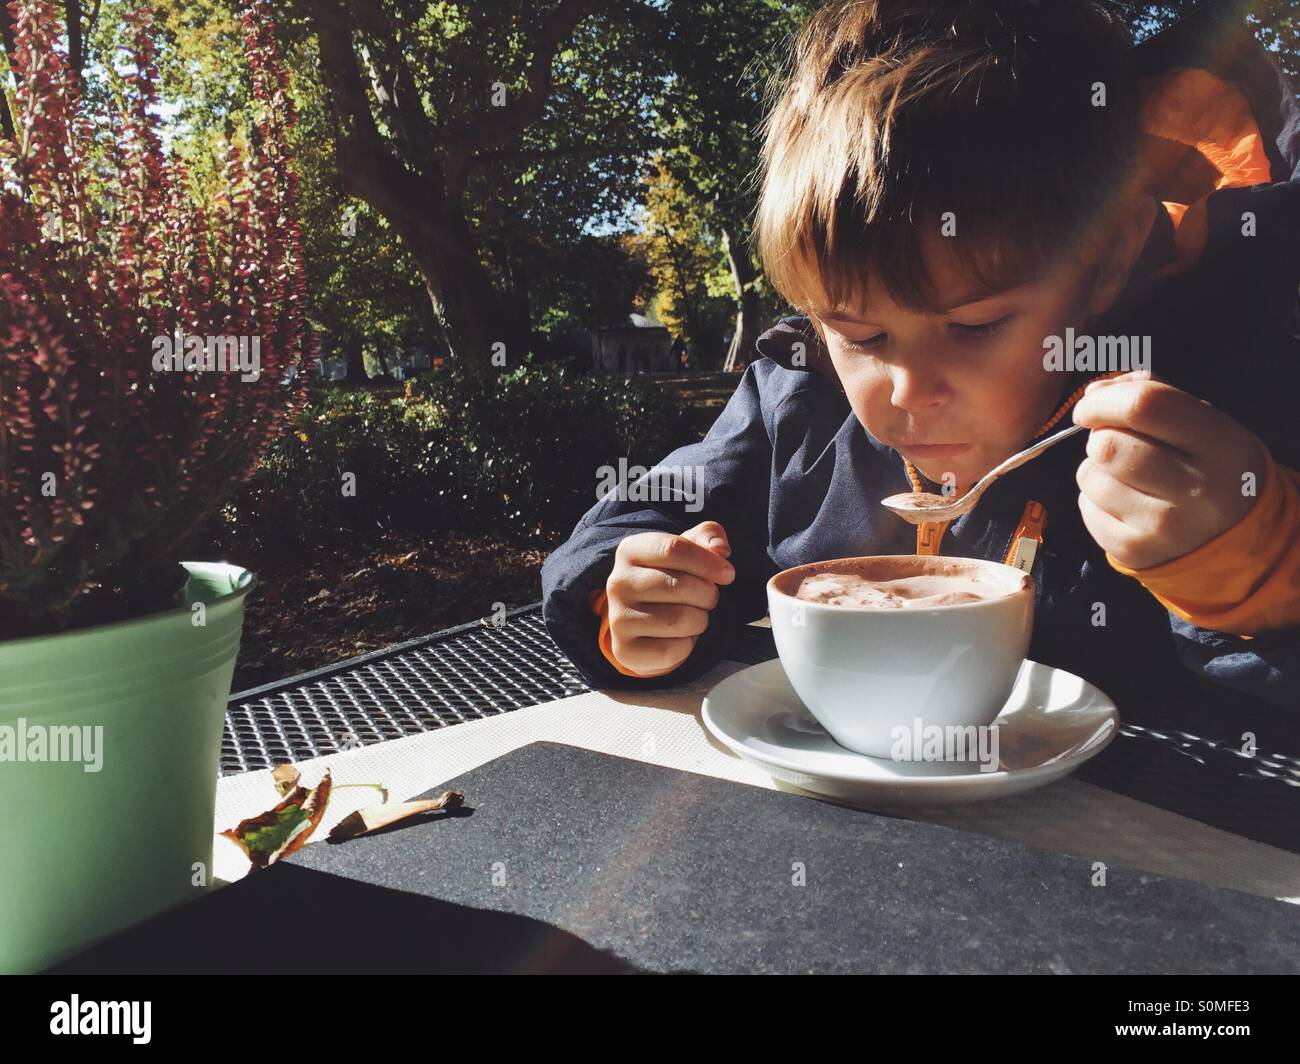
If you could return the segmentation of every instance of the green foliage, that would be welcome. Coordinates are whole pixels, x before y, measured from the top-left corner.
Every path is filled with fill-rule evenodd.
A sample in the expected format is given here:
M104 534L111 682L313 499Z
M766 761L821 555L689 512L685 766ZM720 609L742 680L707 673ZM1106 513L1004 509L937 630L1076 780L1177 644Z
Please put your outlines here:
M599 467L627 456L629 463L651 464L690 436L686 416L673 400L657 390L624 380L574 375L570 368L529 363L481 382L457 369L438 369L413 382L408 397L390 397L368 391L325 390L307 405L290 433L274 446L245 492L226 513L233 536L266 548L320 538L327 530L354 531L396 528L432 533L456 531L497 534L517 542L546 542L568 534L579 517L595 502ZM355 475L355 496L343 494L346 473Z
M305 33L283 12L280 28L291 78L289 90L299 114L292 145L300 181L298 190L305 263L310 282L307 292L308 313L322 339L322 354L332 358L346 351L362 352L378 365L380 356L416 346L439 347L444 343L419 270L388 221L345 191L335 155L334 130L320 73L320 58L315 38ZM161 28L159 66L164 97L174 112L171 133L173 148L189 167L199 187L210 195L214 173L210 157L244 121L251 101L247 79L239 74L243 47L233 0L155 0L154 7ZM110 50L120 0L108 0L97 31L101 50Z
M627 233L584 234L575 240L563 238L548 250L545 260L550 265L531 279L530 300L540 314L538 328L543 332L549 332L570 321L590 327L625 325L630 308L646 304L653 290L649 264L635 239Z
M299 415L291 431L275 443L244 491L226 511L238 534L257 540L263 547L307 541L315 533L333 529L354 531L426 519L433 514L441 493L427 490L430 459L421 446L427 443L431 451L441 442L432 423L421 423L421 410L408 411L401 402L367 392L328 391L312 400ZM344 495L345 475L354 477L355 495Z
M569 369L528 364L489 380L482 388L462 379L445 393L435 383L438 404L453 437L464 440L477 461L470 461L478 485L474 497L482 506L474 524L521 534L571 531L572 525L596 500L597 467L627 455L632 462L652 463L687 438L689 431L683 410L660 392L626 380L574 375Z

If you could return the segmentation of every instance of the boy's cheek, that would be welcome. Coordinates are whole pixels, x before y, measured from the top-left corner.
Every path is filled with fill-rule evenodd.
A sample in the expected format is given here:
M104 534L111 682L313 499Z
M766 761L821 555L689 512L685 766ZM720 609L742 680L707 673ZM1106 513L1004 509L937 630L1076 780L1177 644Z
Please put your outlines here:
M867 431L877 438L888 437L891 407L889 403L888 390L870 386L865 386L862 382L840 377L854 414Z

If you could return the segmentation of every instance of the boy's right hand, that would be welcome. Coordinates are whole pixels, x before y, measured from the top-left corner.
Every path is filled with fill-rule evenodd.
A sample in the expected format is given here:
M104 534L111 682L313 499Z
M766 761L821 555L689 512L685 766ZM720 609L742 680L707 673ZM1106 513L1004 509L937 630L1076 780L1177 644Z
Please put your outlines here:
M723 526L714 521L705 521L681 534L648 532L630 535L620 542L606 587L612 653L625 668L649 677L666 674L685 661L708 624L708 615L719 600L718 584L730 584L735 578L735 568L725 559L732 552Z

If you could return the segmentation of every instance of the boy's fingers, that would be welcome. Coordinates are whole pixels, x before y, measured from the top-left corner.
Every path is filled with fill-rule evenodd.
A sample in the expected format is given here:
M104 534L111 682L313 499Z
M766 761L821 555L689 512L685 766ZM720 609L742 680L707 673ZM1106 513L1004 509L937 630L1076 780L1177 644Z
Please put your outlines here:
M1121 520L1130 527L1145 527L1155 523L1172 505L1162 496L1145 492L1126 483L1089 460L1081 464L1075 478L1082 494L1104 513Z
M1099 428L1089 432L1086 448L1087 457L1080 467L1081 474L1085 467L1095 465L1119 481L1140 492L1154 496L1169 498L1185 494L1197 494L1196 489L1203 489L1205 479L1182 452L1128 430Z
M676 603L640 603L631 606L616 604L611 607L610 623L623 641L641 638L673 639L700 635L708 628L710 611Z
M1168 383L1166 379L1148 370L1135 370L1111 376L1098 378L1088 383L1085 388L1085 394L1090 393L1100 388L1119 383L1138 381L1151 380L1163 383Z
M731 583L736 573L729 562L718 554L683 536L657 532L640 534L628 538L619 546L622 559L629 564L688 573L715 583Z
M1152 380L1118 380L1102 384L1086 393L1073 408L1073 422L1091 429L1102 428L1130 429L1195 456L1214 446L1215 429L1222 416L1208 404L1172 386Z
M652 568L644 566L631 566L619 581L618 595L626 601L640 603L681 603L712 611L721 595L715 582L685 572Z
M663 675L676 669L693 651L697 637L692 636L675 638L638 637L625 640L613 633L612 638L612 650L617 660L643 677Z
M708 549L718 551L727 556L732 552L725 530L721 524L715 521L709 520L701 523L681 534L686 538Z

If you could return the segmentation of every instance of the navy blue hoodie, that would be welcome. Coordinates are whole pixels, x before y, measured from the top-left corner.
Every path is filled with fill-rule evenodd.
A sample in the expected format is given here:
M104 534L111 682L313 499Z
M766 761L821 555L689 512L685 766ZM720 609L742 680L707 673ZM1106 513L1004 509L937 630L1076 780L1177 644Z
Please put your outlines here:
M597 688L661 688L691 681L725 657L741 625L766 615L766 580L778 571L818 559L915 552L915 529L879 506L884 496L911 490L901 455L872 437L853 413L820 340L806 317L786 317L757 341L758 354L704 440L673 450L645 480L673 486L672 467L701 467L705 472L702 510L689 510L666 489L651 503L610 495L595 504L543 566L543 618L554 639L588 683ZM1125 294L1110 312L1089 324L1095 335L1151 336L1154 371L1174 385L1208 401L1261 437L1279 464L1300 470L1300 115L1294 92L1228 6L1213 4L1138 46L1141 73L1155 79L1189 68L1205 69L1244 97L1266 148L1272 181L1214 190L1220 175L1198 158L1166 176L1171 190L1151 189L1158 199L1188 201L1189 182L1205 181L1206 234L1188 268ZM1300 626L1265 632L1249 639L1196 627L1171 614L1136 580L1115 571L1081 522L1075 477L1088 437L1083 432L995 482L973 511L949 526L939 546L942 555L1003 561L1028 499L1042 501L1048 513L1045 537L1032 566L1038 595L1030 658L1082 675L1116 699L1126 719L1175 724L1195 708L1218 716L1240 706L1262 709L1288 732L1300 721ZM601 653L589 593L605 585L618 543L628 535L654 530L678 534L709 518L726 528L737 579L720 589L720 599L688 660L663 677L637 678L619 673ZM1177 258L1172 221L1162 209L1142 256L1148 268ZM1242 238L1242 215L1249 210L1257 218L1257 236ZM805 344L806 366L791 361L794 343ZM1104 605L1105 625L1095 624L1098 603Z

